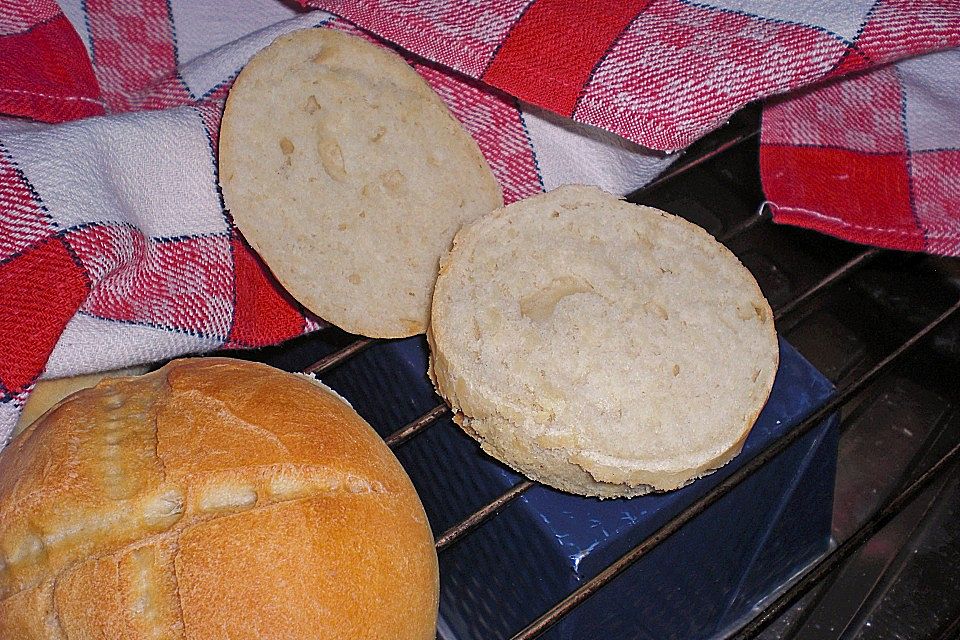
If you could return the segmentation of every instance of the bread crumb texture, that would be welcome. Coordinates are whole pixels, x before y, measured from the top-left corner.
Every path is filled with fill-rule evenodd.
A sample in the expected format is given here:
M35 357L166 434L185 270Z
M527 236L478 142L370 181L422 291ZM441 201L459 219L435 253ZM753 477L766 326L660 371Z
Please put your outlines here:
M350 332L375 337L402 337L425 332L438 261L461 225L503 205L500 187L474 141L424 80L398 55L356 37L327 29L310 29L284 35L254 57L240 73L227 99L220 139L220 179L225 201L239 229L288 291L315 314Z
M257 364L217 358L176 361L151 374L136 378L110 379L70 397L30 426L0 456L0 637L19 640L130 639L395 638L433 639L438 599L438 567L431 531L421 504L407 475L381 439L346 403L314 381Z
M430 330L431 377L466 432L480 441L485 451L532 478L569 492L605 497L629 496L677 488L719 467L737 454L771 390L780 355L771 310L753 277L736 257L699 227L664 212L627 203L592 187L568 186L505 207L464 228L456 237L452 251L443 259L434 298Z

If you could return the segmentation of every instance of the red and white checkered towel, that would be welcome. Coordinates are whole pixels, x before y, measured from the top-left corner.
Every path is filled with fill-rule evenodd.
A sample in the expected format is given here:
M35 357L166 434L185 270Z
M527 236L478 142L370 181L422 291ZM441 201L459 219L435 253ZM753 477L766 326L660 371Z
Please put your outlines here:
M0 119L0 444L4 440L37 376L55 377L134 364L223 347L254 347L274 343L320 326L278 288L232 226L217 191L216 148L220 111L231 81L249 57L281 33L308 26L368 32L402 48L478 141L511 201L566 182L586 182L624 194L651 179L673 159L659 150L680 150L751 100L787 93L765 110L761 163L765 187L779 219L886 246L960 254L959 61L951 48L960 44L960 5L954 0L938 2L831 0L791 3L774 0L628 0L599 3L558 0L311 1L326 11L301 9L279 0L66 0L62 2L17 0L0 4L0 113L20 117Z

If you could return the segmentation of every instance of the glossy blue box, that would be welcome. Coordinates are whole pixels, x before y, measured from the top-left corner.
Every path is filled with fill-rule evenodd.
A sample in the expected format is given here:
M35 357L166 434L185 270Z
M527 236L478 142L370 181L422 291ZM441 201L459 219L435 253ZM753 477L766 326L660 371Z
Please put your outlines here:
M550 630L544 637L568 640L603 638L695 639L721 637L829 547L838 429L834 417L825 421L647 555ZM675 492L607 501L577 497L537 485L441 555L441 638L465 640L509 638L647 536L826 402L833 392L831 384L785 342L781 341L781 362L773 391L740 456L717 472ZM395 451L419 490L435 533L439 534L522 479L483 453L447 416ZM384 436L434 407L438 402L426 377L426 344L421 338L379 343L323 377L325 382L340 392Z

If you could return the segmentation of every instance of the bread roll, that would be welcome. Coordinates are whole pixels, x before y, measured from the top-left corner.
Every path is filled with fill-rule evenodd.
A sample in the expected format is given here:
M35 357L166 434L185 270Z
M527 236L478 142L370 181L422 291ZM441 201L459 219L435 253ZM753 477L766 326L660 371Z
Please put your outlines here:
M220 139L220 178L225 202L241 232L285 287L300 302L322 318L351 333L386 338L424 333L439 259L462 224L503 205L501 191L478 146L423 79L398 55L354 36L327 29L311 29L284 35L255 56L238 76L226 103Z
M121 369L39 381L32 390L12 434L16 436L30 424L44 413L66 397L82 389L92 387L105 378L138 375L146 372L148 368L143 366Z
M70 397L32 425L0 455L0 638L22 640L267 639L371 638L433 640L438 602L438 567L432 536L422 505L407 475L381 439L344 401L312 379L241 361L206 358L176 361L149 375L126 379L110 379Z
M463 229L441 265L428 337L431 348L431 377L465 431L480 441L484 450L527 476L566 491L600 497L628 496L677 488L725 464L738 453L771 389L780 356L771 311L753 277L730 252L699 227L655 209L631 205L591 187L566 187L507 206Z

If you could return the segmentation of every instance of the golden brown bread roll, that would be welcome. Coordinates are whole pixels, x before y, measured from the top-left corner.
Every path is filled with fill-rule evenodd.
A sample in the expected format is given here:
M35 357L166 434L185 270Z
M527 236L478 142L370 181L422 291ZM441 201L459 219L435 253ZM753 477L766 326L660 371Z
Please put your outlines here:
M13 640L108 639L113 640L247 638L303 639L334 638L433 639L439 598L437 558L426 515L408 476L380 438L347 404L313 380L252 363L216 358L177 361L140 378L111 379L71 397L29 427L0 456L0 638Z

